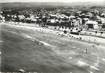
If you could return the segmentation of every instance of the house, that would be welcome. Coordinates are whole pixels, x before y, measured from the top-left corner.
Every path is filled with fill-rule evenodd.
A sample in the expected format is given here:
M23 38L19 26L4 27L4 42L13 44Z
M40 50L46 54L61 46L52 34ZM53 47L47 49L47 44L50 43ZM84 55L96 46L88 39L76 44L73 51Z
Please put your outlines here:
M90 21L90 20L85 23L85 24L87 27L87 29L94 29L98 30L99 29L98 22L94 21Z

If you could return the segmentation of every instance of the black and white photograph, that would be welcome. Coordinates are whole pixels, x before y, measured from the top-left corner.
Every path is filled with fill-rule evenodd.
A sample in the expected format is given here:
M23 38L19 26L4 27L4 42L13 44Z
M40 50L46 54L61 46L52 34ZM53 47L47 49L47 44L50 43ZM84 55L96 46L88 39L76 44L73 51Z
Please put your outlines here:
M105 0L0 0L0 73L105 73Z

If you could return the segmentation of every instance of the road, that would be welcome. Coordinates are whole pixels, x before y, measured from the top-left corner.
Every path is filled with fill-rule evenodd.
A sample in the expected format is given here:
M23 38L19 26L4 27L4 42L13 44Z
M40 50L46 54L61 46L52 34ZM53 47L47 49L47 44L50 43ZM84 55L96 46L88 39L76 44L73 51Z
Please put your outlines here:
M57 33L56 31L45 28L40 27L36 27L17 25L13 25L5 23L1 23L0 25L1 27L0 32L1 30L1 37L0 41L2 41L2 50L1 48L2 57L1 70L7 72L15 72L19 70L19 69L23 69L26 71L37 72L41 72L50 73L48 72L55 73L62 73L66 72L76 73L104 73L105 67L105 52L104 45L102 48L101 46L75 39L64 36L59 35L55 34Z

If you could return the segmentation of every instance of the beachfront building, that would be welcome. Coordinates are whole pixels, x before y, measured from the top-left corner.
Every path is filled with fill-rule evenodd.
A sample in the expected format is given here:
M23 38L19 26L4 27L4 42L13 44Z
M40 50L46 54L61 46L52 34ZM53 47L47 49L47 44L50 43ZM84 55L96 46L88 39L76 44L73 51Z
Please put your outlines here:
M90 21L90 20L85 23L85 24L87 27L87 29L94 29L98 30L99 29L98 22L94 21Z

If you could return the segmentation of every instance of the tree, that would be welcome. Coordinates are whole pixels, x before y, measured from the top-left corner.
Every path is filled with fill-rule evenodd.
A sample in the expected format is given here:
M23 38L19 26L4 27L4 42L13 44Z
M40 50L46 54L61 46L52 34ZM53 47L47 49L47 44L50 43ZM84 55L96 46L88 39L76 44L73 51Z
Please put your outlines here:
M97 32L96 30L95 33L95 37L97 33Z
M101 34L102 37L103 32L100 32Z

